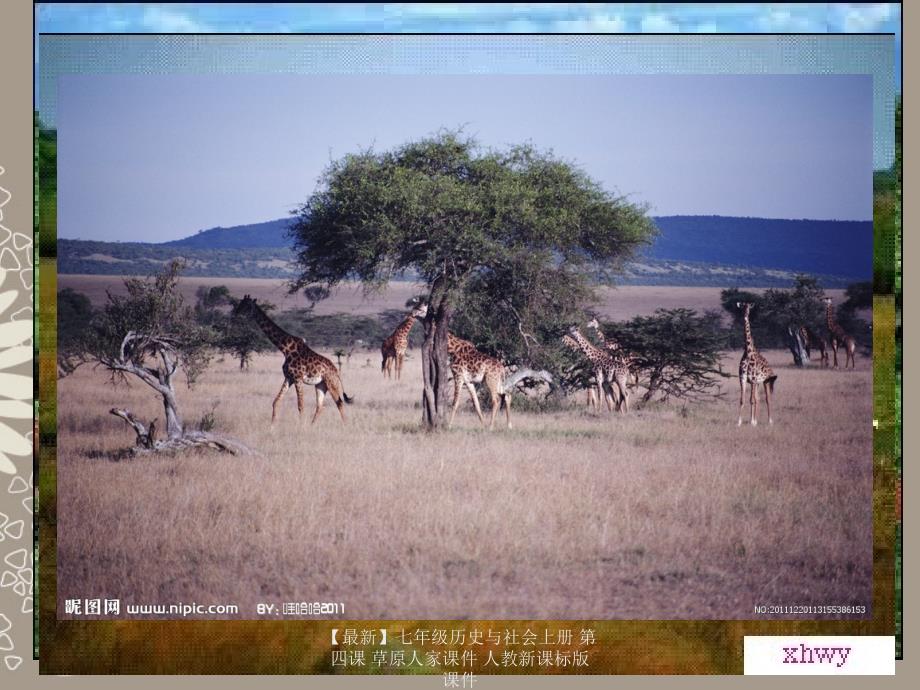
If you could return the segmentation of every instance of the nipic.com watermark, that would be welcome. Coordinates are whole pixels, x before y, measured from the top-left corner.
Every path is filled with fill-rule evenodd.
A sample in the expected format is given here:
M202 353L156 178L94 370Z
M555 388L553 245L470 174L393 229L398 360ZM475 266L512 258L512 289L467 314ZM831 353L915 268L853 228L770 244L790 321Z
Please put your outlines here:
M221 615L236 614L240 611L237 606L232 604L200 604L195 602L163 604L129 603L123 606L119 599L114 599L92 598L94 599L65 599L65 615L86 616L116 616L124 614L131 616L168 616L185 617L195 615Z

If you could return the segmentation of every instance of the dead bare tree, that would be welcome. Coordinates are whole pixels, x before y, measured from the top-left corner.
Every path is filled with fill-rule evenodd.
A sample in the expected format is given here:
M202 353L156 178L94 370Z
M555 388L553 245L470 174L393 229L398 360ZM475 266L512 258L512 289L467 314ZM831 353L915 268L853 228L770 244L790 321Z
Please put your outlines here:
M106 306L98 312L89 326L85 344L85 356L110 372L113 384L137 379L153 389L162 400L165 423L165 438L156 440L156 420L146 425L127 409L113 408L110 413L122 419L136 432L135 452L154 452L178 450L198 446L207 447L234 454L252 452L243 443L204 431L190 429L183 423L175 383L176 375L183 371L189 388L209 364L217 336L214 330L200 324L178 290L178 282L182 263L174 260L159 273L145 279L131 278L125 280L126 296L108 293Z

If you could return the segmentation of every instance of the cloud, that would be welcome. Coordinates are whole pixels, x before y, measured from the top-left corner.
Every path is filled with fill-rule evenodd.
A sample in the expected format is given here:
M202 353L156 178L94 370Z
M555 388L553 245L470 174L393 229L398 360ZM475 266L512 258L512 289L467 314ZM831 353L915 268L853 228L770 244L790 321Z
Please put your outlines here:
M647 33L676 33L680 32L680 28L678 24L665 15L659 14L651 14L642 18L640 25L641 31Z
M144 11L141 20L142 25L147 29L153 32L174 33L205 33L211 31L207 26L182 13L156 6L147 6Z
M851 5L847 4L836 8L842 15L842 28L846 32L860 33L878 31L882 25L892 19L892 9L890 4L858 5Z
M772 33L797 32L823 32L827 30L827 25L825 21L818 21L803 8L780 6L767 6L765 13L757 17L757 26L759 30Z
M627 28L625 20L620 15L600 14L593 14L588 16L574 19L558 19L553 24L553 30L565 32L584 33L598 32L603 33L618 33L625 32Z
M461 17L467 17L474 18L499 14L505 14L508 10L502 6L489 3L394 3L386 5L386 12L391 18L401 17L408 18L419 17L435 19L447 19ZM530 7L527 3L516 7L525 14Z
M710 5L671 4L513 3L439 3L395 3L376 5L323 5L321 10L305 12L296 5L276 4L199 5L114 3L86 4L74 3L38 4L38 23L41 31L116 32L124 31L177 33L227 31L350 30L372 30L381 26L398 31L438 30L447 26L454 30L477 31L540 31L618 33L634 30L657 33L734 31L779 33L792 32L857 32L890 31L900 35L900 5L896 3L717 3Z
M511 20L506 23L504 29L509 32L514 33L538 33L544 28L538 23L526 18L517 18Z
M697 33L718 33L718 28L715 22L709 21L711 22L701 22L692 29Z

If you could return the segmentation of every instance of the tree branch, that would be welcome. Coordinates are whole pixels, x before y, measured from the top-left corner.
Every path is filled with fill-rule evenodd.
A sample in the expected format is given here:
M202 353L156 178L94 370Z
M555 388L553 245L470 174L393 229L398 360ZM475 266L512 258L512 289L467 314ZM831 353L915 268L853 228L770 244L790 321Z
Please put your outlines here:
M111 408L109 413L122 419L133 428L137 436L137 445L148 449L153 448L155 441L156 418L150 422L149 429L128 410L120 408Z
M531 334L524 331L522 320L519 313L510 301L506 300L506 303L516 317L518 329L523 339L524 345L530 355L530 345L528 342L528 338L533 341L535 346L539 346L539 341Z
M551 385L553 381L552 375L548 372L544 370L537 371L529 368L521 368L503 381L503 384L508 391L526 378L531 378L541 380Z
M132 362L117 361L100 358L100 362L105 366L113 371L133 374L160 393L165 394L172 391L168 387L161 383L157 377L149 370Z

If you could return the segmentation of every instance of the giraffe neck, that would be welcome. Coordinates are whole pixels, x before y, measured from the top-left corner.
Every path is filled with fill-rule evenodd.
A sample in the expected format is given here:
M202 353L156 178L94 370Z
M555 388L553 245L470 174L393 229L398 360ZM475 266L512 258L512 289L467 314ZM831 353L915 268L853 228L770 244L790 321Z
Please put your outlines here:
M745 346L746 351L755 351L754 342L750 325L749 314L749 310L746 309L744 315Z
M837 331L837 325L835 319L833 305L828 303L826 308L827 322L828 329L832 332Z
M416 318L415 314L410 314L397 328L393 335L399 340L401 340L407 337L413 326Z
M608 339L599 327L596 330L600 343L608 350L618 350L620 347L619 343L614 339Z
M280 328L257 304L253 303L251 314L256 322L268 338L278 349L287 354L295 347L303 342L302 340Z
M580 347L575 339L567 334L562 336L562 341L565 346L572 350L576 351L580 351Z
M448 354L453 355L464 349L475 349L473 345L470 342L460 338L448 332Z
M572 334L584 353L589 356L595 356L602 355L605 354L588 341L577 329L575 329Z

